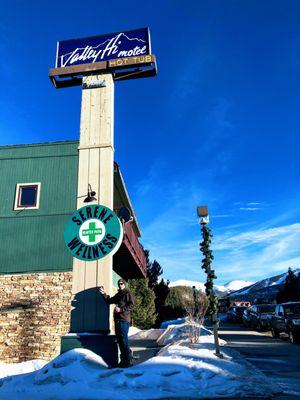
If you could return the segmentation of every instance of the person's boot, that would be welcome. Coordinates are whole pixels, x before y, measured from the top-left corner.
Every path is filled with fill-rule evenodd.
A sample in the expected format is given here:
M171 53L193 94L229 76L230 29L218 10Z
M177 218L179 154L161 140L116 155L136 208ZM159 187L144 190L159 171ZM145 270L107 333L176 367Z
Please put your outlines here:
M117 364L117 368L124 368L125 367L123 362L121 361Z
M124 368L128 368L133 366L130 355L128 358L127 356L126 360L125 358L123 363L122 361L122 364Z
M124 356L123 357L121 353L120 361L117 366L118 368L122 368L125 367L127 359L126 361L126 357L125 359Z

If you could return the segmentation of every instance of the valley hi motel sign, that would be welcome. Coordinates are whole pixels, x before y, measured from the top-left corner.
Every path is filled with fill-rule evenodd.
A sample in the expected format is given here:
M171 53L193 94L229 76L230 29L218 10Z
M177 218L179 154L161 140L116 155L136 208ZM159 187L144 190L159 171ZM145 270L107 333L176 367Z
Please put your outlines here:
M55 68L50 69L49 76L56 89L80 85L85 89L82 77L101 74L111 74L114 81L156 76L157 72L156 59L151 52L150 32L148 28L142 28L128 31L112 33L84 38L59 41L57 45ZM117 215L109 208L101 204L85 206L75 211L69 218L64 231L64 239L67 249L71 252L72 256L83 261L94 261L115 253L121 245L123 237L123 226ZM99 81L95 81L95 85L99 85ZM92 89L93 85L87 88Z
M148 28L141 28L133 30L113 33L84 38L60 41L57 43L56 60L56 67L50 70L49 76L55 87L59 88L78 85L82 85L82 76L97 73L112 73L114 80L121 80L154 76L157 74L156 58L151 52L151 48L150 33Z

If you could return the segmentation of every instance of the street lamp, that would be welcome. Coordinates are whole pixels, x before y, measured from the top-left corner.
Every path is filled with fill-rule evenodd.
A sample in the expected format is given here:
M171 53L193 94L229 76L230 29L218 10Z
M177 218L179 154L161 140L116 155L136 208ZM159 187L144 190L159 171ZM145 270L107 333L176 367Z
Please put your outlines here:
M209 223L208 206L198 206L197 209L197 214L200 220L200 224L205 224Z
M223 356L220 351L219 341L218 336L218 328L217 307L216 303L217 299L214 293L213 286L213 281L216 277L214 272L211 268L211 263L213 259L212 251L210 250L211 236L210 229L206 225L209 223L208 206L197 206L197 213L201 226L202 238L203 240L200 245L200 249L204 256L202 268L204 269L207 275L206 289L205 291L209 301L209 312L211 317L211 321L213 325L213 330L216 353L215 353L218 357L222 358Z

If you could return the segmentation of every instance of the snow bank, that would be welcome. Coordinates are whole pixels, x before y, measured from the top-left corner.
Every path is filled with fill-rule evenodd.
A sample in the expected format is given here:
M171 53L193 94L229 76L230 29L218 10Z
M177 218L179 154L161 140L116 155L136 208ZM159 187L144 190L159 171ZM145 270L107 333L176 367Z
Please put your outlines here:
M126 400L180 398L239 398L248 396L254 398L268 396L280 392L278 386L256 369L236 352L226 347L222 347L223 359L216 357L212 333L204 327L199 327L201 334L198 343L191 344L188 339L189 331L191 324L186 323L179 325L169 325L163 334L159 337L158 342L169 344L160 350L157 356L152 358L145 362L128 369L108 369L106 364L101 357L86 349L74 349L59 356L36 371L0 379L0 400L14 400L19 398L25 400L97 400L101 399L112 400ZM139 331L134 335L152 337L155 330Z
M13 400L20 398L24 400L88 400L104 399L109 400L149 399L174 398L207 398L234 397L239 398L247 396L257 397L268 396L279 391L275 385L261 373L255 369L235 352L229 349L222 349L225 355L222 360L214 355L214 347L212 343L203 343L191 344L187 341L182 341L162 349L158 355L145 362L128 369L107 369L102 358L87 350L79 349L70 351L58 357L36 372L0 379L0 399Z
M165 330L163 329L150 329L148 330L141 330L134 334L130 336L130 340L156 340L163 334Z
M164 346L173 343L179 340L188 340L193 330L199 330L199 337L198 342L214 343L214 339L212 333L207 329L205 327L198 324L190 323L183 323L179 325L169 325L168 327L157 340L157 345ZM219 344L226 344L226 341L219 339Z
M162 329L166 329L169 325L177 325L185 323L187 321L187 317L185 318L178 318L175 320L171 320L165 321L161 324L160 328Z
M0 378L3 378L7 376L13 375L17 375L31 372L37 370L41 368L46 364L47 364L47 361L38 359L37 360L33 360L19 363L9 364L1 362L0 363Z
M167 365L169 366L169 374L175 375L172 383L178 392L180 391L182 397L186 398L186 392L192 397L201 398L214 398L229 397L240 398L244 397L259 398L281 392L280 388L268 378L249 363L237 352L228 348L222 348L223 359L218 358L215 354L214 344L209 342L192 344L186 341L175 343L164 348L159 352L158 356L153 359L154 362ZM182 388L186 388L185 396ZM212 338L212 335L206 337Z

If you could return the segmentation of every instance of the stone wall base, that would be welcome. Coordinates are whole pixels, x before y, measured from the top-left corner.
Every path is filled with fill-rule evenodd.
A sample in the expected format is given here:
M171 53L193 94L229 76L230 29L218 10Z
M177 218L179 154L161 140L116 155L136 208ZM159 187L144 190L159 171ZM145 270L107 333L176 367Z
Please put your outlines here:
M72 290L72 272L55 272L51 273L36 273L13 275L0 275L0 361L8 363L20 362L35 359L41 359L50 360L60 354L60 348L61 336L69 332Z

